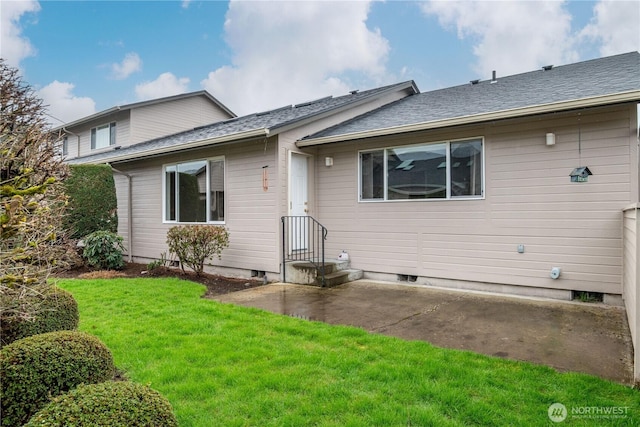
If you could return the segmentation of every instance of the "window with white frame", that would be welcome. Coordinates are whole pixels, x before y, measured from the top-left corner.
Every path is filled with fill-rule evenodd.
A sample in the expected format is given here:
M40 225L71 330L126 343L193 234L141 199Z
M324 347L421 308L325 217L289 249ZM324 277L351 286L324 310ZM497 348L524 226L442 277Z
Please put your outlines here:
M225 165L224 158L206 159L168 165L164 166L164 220L168 222L189 223L202 223L209 222L222 223L225 219L224 210L225 174Z
M377 201L466 198L479 198L483 196L483 138L476 138L467 140L441 142L364 151L359 153L360 201Z
M63 138L62 143L62 154L63 156L67 156L68 154L68 136L65 135Z
M108 147L116 144L116 122L111 123L96 127L91 129L91 149L99 149Z

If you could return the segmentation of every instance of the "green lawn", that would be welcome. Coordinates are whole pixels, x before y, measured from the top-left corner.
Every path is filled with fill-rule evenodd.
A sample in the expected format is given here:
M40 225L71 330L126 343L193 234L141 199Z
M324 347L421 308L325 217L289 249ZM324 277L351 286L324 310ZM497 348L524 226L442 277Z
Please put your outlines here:
M468 352L441 349L424 342L412 342L368 333L358 328L334 326L277 315L254 309L226 305L200 298L206 289L201 285L175 279L146 279L59 280L58 285L72 292L80 307L81 329L97 335L112 350L117 366L125 371L132 380L150 385L165 395L172 403L181 426L430 426L497 425L525 426L542 425L638 425L640 421L640 391L583 374L561 374L547 367L489 357ZM572 407L625 408L626 418L610 419L571 418ZM569 418L562 424L551 423L547 415L549 404L562 402L569 410Z

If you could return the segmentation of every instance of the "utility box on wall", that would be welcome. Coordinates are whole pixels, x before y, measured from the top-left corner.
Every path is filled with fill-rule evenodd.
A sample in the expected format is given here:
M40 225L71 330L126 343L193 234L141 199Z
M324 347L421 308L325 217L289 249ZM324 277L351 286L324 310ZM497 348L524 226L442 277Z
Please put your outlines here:
M589 168L585 166L583 167L578 167L573 170L570 175L571 181L572 182L588 182L588 177L593 174L592 173L589 169Z

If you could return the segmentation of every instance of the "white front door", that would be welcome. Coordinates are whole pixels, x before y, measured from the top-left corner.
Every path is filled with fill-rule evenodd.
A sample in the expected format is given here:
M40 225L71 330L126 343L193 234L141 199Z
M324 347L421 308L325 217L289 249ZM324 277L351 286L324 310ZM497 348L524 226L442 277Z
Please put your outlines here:
M289 216L304 217L308 215L308 156L291 153L290 162L290 175L289 180L290 196L290 209ZM290 246L291 250L303 250L307 249L308 232L306 218L293 219L290 228Z

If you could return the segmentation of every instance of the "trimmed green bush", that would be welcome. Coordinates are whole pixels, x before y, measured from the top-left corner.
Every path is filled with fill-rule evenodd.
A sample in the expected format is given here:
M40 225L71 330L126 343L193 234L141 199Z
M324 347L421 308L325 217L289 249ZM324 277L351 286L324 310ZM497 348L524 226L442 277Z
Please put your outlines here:
M2 418L0 426L19 426L23 424L53 397L66 392L81 384L99 383L113 378L115 369L110 351L98 338L82 332L74 331L60 331L31 336L14 342L0 349L0 400L2 404Z
M129 382L109 382L80 386L66 394L57 397L32 417L25 427L46 426L55 426L64 427L68 426L83 427L105 426L116 427L172 427L178 425L170 403L159 393L146 386Z
M64 182L66 192L69 197L68 213L65 219L65 227L71 232L71 237L79 239L96 231L102 230L116 232L118 223L117 212L117 201L113 173L110 167L106 165L70 165L71 174Z
M217 255L220 259L222 250L228 246L229 242L229 234L227 229L221 226L201 225L187 225L183 226L175 226L170 228L167 234L167 242L170 253L175 254L179 261L183 270L185 264L195 271L198 276L203 272L205 259Z
M32 306L37 307L33 319L13 318L3 320L0 324L0 347L7 345L17 340L34 335L57 331L77 329L79 318L78 306L76 301L70 293L52 285L46 292L32 296L26 297L33 300Z
M121 254L124 250L123 243L123 238L114 233L106 231L96 231L87 236L83 240L84 244L83 255L89 265L98 269L117 270L122 269L124 265L124 261Z

